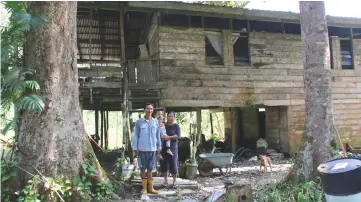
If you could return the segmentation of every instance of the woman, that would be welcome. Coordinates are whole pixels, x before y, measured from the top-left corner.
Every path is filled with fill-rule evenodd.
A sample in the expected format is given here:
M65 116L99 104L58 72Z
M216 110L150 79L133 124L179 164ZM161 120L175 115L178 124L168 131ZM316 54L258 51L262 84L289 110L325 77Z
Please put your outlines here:
M181 134L180 128L178 124L174 123L175 119L175 112L172 111L167 114L167 123L165 124L166 132L167 135L162 137L163 142L162 147L162 158L160 161L160 170L163 174L165 180L163 184L164 188L168 186L168 172L172 174L173 180L172 188L177 188L176 179L177 179L178 167L178 140L180 137L180 132ZM172 155L168 153L167 154L167 149L165 145L166 140L167 141L170 140L170 149L172 153Z

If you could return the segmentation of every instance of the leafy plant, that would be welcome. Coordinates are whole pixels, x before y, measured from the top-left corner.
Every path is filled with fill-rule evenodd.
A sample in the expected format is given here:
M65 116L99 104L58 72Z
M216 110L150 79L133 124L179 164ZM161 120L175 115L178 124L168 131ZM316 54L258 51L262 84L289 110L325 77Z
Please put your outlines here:
M290 183L285 183L279 184L272 188L268 188L257 192L258 201L262 201L266 202L271 201L279 201L302 202L322 202L323 194L321 183L319 178L315 179L317 180L302 183L298 184Z

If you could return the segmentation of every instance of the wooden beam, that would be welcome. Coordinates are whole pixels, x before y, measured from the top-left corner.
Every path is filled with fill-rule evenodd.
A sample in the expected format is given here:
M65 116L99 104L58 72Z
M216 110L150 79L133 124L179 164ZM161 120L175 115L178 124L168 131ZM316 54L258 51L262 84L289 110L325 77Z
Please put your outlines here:
M111 3L99 2L86 2L80 1L77 6L80 8L98 9L101 9L115 11L120 11L122 7L123 8L124 8L126 4L118 2L118 4Z
M99 136L99 110L95 110L95 128L96 136Z
M77 46L80 60L81 59L83 59L83 58L80 45L78 41L77 42Z
M121 77L121 73L122 69L121 67L106 67L98 66L94 66L89 69L82 68L78 68L78 76L81 77Z
M101 116L101 131L100 142L101 140L100 145L102 149L104 145L104 112L102 108L100 112Z
M202 121L201 110L200 108L197 108L196 113L197 130L197 135L200 141L202 141L199 143L203 144L202 139L203 139L202 136L201 125Z
M210 116L210 120L211 132L212 136L214 134L213 123L213 119L211 111L209 114ZM220 135L219 133L218 135Z
M104 29L105 24L103 19L101 17L98 22L99 22L100 27L101 27L103 28L99 29L100 39L101 41L105 41L105 34L104 36L105 30L104 32L105 27ZM101 43L101 60L103 60L104 56L104 45L105 44Z
M100 64L98 63L107 64L119 64L120 60L92 60L93 63L97 63ZM86 59L79 59L77 60L78 64L85 64L89 63L90 60Z
M108 141L109 139L108 140L109 133L108 135L109 129L109 113L107 110L105 113L105 120L104 118L105 122L105 149L108 149Z
M128 114L128 107L127 103L128 99L128 71L127 67L125 51L126 51L125 46L125 31L124 33L125 25L124 23L125 19L125 14L124 10L120 10L119 20L120 22L119 26L120 30L120 34L121 56L121 66L123 66L123 89L122 87L123 93L123 114L122 112L123 118L123 144L125 147L126 152L130 149L129 146L130 142L128 142L130 135L128 129L129 129L128 125L129 121L128 120L129 115Z
M92 44L119 44L120 42L120 40L105 40L97 39L93 39L92 42ZM90 44L88 43L90 43L90 39L80 39L76 40L80 43Z
M194 4L175 2L157 2L135 1L128 2L127 10L132 11L155 12L158 10L164 13L180 14L187 15L206 16L213 17L234 18L238 19L261 20L266 21L281 22L282 20L286 23L300 23L299 18L299 14L297 13L278 11L258 10L244 9L225 7L207 5L199 4ZM349 27L351 26L355 28L361 27L361 18L327 16L327 21L329 25L344 27Z

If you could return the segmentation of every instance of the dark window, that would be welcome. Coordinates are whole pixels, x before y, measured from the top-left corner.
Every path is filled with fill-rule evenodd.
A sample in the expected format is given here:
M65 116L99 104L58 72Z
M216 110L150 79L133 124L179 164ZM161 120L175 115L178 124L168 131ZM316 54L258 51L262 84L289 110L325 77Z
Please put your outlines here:
M213 65L223 65L223 44L222 35L216 35L206 34L205 39L205 46L206 60L206 64Z
M361 39L361 28L354 28L352 29L353 33L353 38L356 39Z
M251 20L250 23L250 30L253 31L259 32L276 33L283 33L282 26L283 25L279 22L273 22L259 21Z
M164 26L174 26L185 27L189 27L189 16L183 15L166 14L162 14L161 17L161 25Z
M342 63L341 62L342 68L343 69L353 69L353 63L352 48L352 44L351 40L340 40L341 57Z
M341 38L350 38L351 34L351 30L350 28L346 28L336 27L329 26L328 28L328 32L329 36L337 36Z
M202 18L199 16L190 16L191 23L191 27L194 28L202 28Z
M247 31L247 21L245 20L234 19L233 18L232 23L233 30L237 30L241 31L243 30Z
M225 18L220 18L208 17L204 17L204 28L217 29L229 29L229 19Z
M286 23L284 23L284 30L286 34L301 34L301 28L300 24Z
M234 65L236 65L236 66L249 64L249 57L248 38L248 34L238 34L237 36L233 36L233 41L234 59Z

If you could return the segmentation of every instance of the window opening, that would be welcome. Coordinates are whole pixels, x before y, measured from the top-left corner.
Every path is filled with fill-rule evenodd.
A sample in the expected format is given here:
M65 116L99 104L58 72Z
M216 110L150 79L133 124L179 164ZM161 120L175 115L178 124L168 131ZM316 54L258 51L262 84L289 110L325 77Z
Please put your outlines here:
M202 20L201 16L190 16L190 22L191 20L190 26L193 28L202 28Z
M351 40L342 40L341 38L340 43L341 55L342 63L341 61L342 67L342 69L353 69L353 61L352 48L352 44Z
M185 27L189 27L189 16L184 15L166 14L162 14L161 17L161 26L174 26Z
M225 18L206 17L204 17L204 28L217 29L229 29L229 19Z
M213 65L223 65L223 41L221 33L206 33L205 36L205 46L206 60L206 64Z
M232 35L233 41L234 60L234 65L238 66L243 65L249 64L249 54L248 37L248 33L233 33L233 37Z
M300 24L288 23L284 23L284 28L285 34L301 34L301 28Z
M259 21L251 20L250 23L250 30L252 31L259 32L276 33L283 33L282 24L281 22L273 22Z

